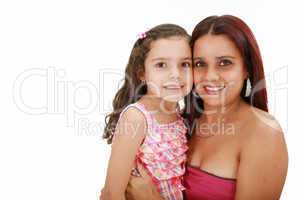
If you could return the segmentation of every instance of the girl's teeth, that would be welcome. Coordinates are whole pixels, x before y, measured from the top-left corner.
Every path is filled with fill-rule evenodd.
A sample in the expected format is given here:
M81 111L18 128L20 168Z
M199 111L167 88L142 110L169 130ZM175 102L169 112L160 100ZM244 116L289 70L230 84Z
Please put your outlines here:
M167 86L164 88L171 89L179 89L183 86Z

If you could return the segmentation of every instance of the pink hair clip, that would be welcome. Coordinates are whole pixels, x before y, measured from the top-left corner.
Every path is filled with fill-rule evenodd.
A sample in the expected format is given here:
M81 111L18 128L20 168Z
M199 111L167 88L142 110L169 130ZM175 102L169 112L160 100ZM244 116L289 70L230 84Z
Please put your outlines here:
M148 28L146 31L139 34L138 35L139 39L143 39L147 37Z
M139 39L143 39L147 36L146 32L145 32L138 34Z

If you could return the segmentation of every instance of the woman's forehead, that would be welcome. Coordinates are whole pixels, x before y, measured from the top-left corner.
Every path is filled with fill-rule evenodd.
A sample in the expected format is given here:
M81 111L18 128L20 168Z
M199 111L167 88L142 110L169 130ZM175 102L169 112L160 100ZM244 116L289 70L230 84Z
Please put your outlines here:
M228 36L224 35L214 35L208 34L201 37L196 40L194 46L193 53L197 55L215 55L215 57L220 57L225 55L227 56L231 56L235 55L240 54L239 50L235 44Z

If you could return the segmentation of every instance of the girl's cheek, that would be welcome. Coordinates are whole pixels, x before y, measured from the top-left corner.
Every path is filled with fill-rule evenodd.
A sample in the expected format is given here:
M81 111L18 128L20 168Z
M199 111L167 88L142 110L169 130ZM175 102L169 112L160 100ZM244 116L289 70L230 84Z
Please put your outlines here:
M187 81L189 81L193 82L193 72L191 70L187 72L184 76L186 77Z

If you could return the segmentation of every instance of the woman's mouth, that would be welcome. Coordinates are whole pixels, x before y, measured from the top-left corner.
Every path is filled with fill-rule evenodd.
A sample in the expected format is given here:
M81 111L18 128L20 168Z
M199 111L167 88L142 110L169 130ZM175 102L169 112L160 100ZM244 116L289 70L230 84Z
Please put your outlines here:
M207 85L203 86L203 87L205 91L208 95L219 95L221 92L225 87L224 85L222 86L218 86Z

